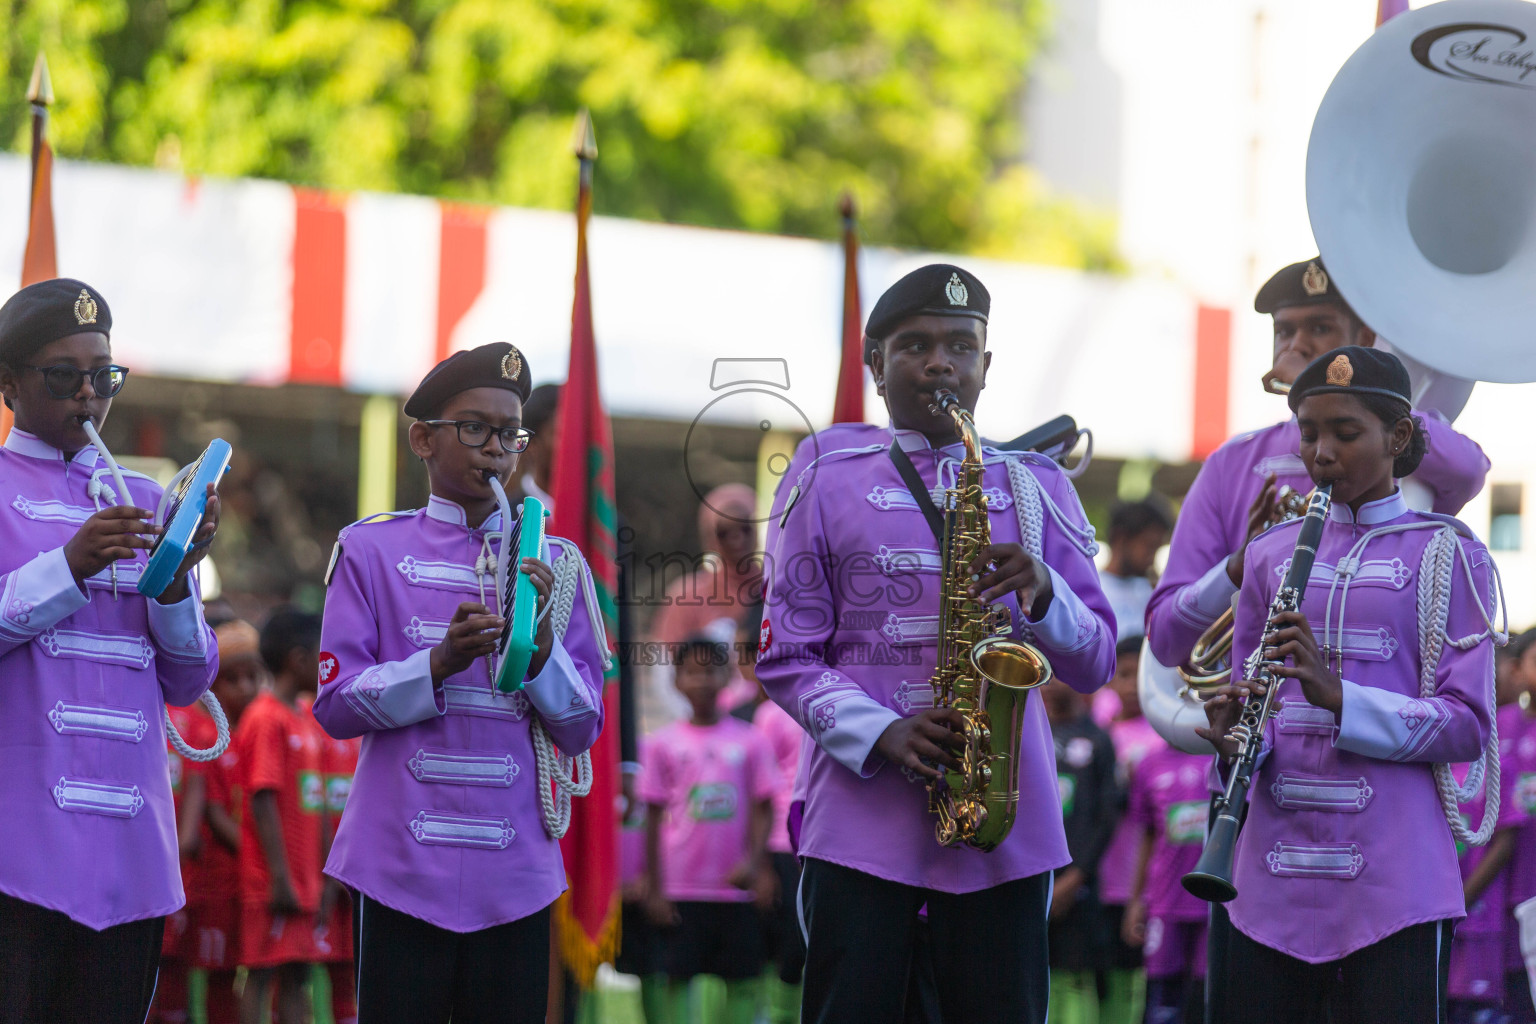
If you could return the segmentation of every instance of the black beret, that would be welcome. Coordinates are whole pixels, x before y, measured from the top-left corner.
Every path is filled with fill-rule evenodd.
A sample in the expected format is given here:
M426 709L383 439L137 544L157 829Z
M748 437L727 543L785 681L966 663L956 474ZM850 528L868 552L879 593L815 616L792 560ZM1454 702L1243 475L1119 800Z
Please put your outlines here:
M1325 353L1312 362L1296 379L1288 396L1288 404L1293 412L1298 410L1301 401L1307 396L1326 393L1371 394L1386 396L1399 400L1406 410L1411 406L1411 382L1407 370L1397 357L1382 350L1357 346L1345 346Z
M451 397L463 391L483 387L499 388L514 392L525 402L530 394L530 370L520 351L515 346L504 342L485 345L453 354L436 365L423 379L404 406L405 415L418 419L433 417Z
M1348 303L1334 285L1319 256L1310 260L1289 265L1276 273L1259 289L1254 302L1254 311L1266 315L1290 306L1332 303L1348 307Z
M98 332L110 337L111 313L105 299L94 289L78 280L65 278L55 278L30 285L15 293L0 309L0 361L15 366L42 347L60 338L87 332Z
M976 277L962 268L945 264L933 264L912 271L887 289L874 306L865 326L865 356L866 362L874 346L888 335L902 320L919 315L934 315L968 317L987 323L990 306L990 294Z

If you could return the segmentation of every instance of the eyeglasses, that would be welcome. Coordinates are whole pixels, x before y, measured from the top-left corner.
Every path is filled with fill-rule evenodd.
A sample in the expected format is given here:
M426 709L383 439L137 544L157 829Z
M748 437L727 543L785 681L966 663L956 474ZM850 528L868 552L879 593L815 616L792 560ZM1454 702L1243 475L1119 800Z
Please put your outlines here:
M89 377L96 396L110 398L118 394L124 386L129 368L114 364L85 371L69 364L55 364L46 367L29 365L25 367L42 373L45 385L51 396L56 399L68 399L79 393L82 381Z
M476 420L451 420L435 419L420 421L429 426L452 426L456 428L458 441L465 446L477 448L483 447L494 432L499 438L503 449L510 453L519 453L526 449L534 435L532 431L519 427L493 428L490 424Z

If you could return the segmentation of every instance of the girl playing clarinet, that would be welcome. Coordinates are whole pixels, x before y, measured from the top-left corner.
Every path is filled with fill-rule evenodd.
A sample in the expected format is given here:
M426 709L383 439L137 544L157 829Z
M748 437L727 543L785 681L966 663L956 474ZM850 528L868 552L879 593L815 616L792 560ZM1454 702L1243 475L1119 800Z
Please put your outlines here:
M1233 649L1247 654L1263 643L1278 682L1277 710L1268 723L1245 826L1237 842L1229 972L1233 979L1221 1019L1237 1023L1321 1019L1326 1005L1332 1019L1367 1024L1440 1024L1443 1020L1452 929L1465 912L1456 841L1485 842L1497 816L1497 756L1492 723L1495 575L1487 549L1455 518L1409 510L1395 482L1413 471L1427 450L1422 425L1410 412L1409 375L1395 356L1351 345L1322 355L1298 377L1288 399L1300 427L1300 456L1315 484L1332 484L1332 502L1300 611L1280 614L1267 624L1268 610L1297 544L1298 524L1277 525L1249 544ZM1463 827L1457 812L1457 784L1447 763L1476 761L1490 748L1488 820ZM1261 697L1264 684L1250 680L1228 685L1207 703L1208 737L1228 759L1238 746L1229 735L1243 700Z

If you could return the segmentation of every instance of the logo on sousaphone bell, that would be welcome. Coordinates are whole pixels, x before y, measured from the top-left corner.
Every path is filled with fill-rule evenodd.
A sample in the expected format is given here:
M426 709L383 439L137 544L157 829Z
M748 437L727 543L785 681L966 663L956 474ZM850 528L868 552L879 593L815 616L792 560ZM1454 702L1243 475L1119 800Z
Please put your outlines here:
M1415 37L1410 47L1413 58L1428 70L1457 79L1536 90L1536 60L1526 43L1528 36L1526 32L1512 26L1486 23L1452 23L1430 29Z
M97 303L86 289L82 289L73 306L73 311L78 324L83 326L96 323L99 311Z

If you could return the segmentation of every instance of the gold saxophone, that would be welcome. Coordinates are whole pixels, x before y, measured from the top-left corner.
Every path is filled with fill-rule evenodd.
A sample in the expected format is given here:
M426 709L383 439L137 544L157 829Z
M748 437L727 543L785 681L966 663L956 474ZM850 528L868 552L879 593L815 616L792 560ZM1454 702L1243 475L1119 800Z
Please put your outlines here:
M982 490L983 462L980 441L970 412L962 408L953 391L937 390L933 410L950 414L966 449L953 487L945 493L937 667L931 681L935 707L956 709L964 717L964 748L956 753L961 765L929 784L929 809L938 816L936 835L940 844L947 847L963 842L981 851L993 850L1006 838L1013 824L1018 801L1018 751L1027 691L1048 682L1052 675L1051 665L1039 650L1009 637L1011 623L1007 608L986 606L967 593L974 580L969 565L991 543L986 500Z

